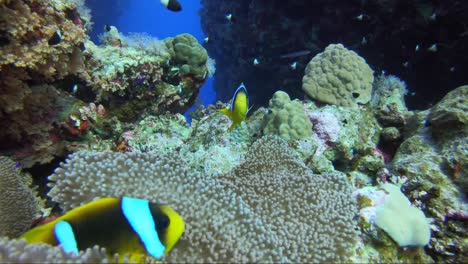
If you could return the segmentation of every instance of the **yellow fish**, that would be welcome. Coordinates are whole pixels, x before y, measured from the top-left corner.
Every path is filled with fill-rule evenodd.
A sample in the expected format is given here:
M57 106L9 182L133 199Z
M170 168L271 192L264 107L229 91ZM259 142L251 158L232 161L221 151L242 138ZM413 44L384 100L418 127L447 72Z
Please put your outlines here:
M247 90L243 82L237 89L234 94L229 108L220 109L219 111L229 117L232 122L232 124L229 129L231 132L235 127L240 125L246 119L249 108L249 103Z
M32 229L21 236L29 243L45 243L53 245L61 245L65 252L72 252L76 254L81 250L98 245L106 248L106 252L111 258L115 253L119 253L119 262L123 261L124 255L128 254L130 262L141 263L148 255L159 259L169 252L177 242L184 231L184 222L180 215L168 206L149 202L145 200L127 197L121 198L103 198L74 209L53 221L41 226Z

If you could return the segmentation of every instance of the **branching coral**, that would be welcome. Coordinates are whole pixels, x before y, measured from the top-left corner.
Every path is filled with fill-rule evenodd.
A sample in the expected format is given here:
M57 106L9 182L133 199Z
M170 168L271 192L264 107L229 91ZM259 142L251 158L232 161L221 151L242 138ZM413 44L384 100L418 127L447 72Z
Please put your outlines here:
M41 77L50 80L58 79L62 78L68 74L77 72L81 69L82 65L80 58L80 47L86 38L86 34L85 29L82 24L78 22L80 18L78 13L74 4L68 3L57 4L57 2L51 1L35 1L29 0L25 1L0 1L0 11L2 15L0 19L0 29L4 32L8 32L3 41L8 44L0 46L0 66L7 65L27 69L30 74L39 74L39 76L35 75L35 78ZM58 29L61 32L62 40L59 44L52 46L48 44L48 41Z
M133 32L128 35L123 37L125 44L136 49L143 50L151 54L157 54L165 56L170 56L164 42L163 41L151 36L147 33Z
M248 154L249 159L232 172L225 175L212 178L201 174L189 173L181 163L170 158L141 153L79 152L72 155L50 178L54 183L50 195L56 201L66 210L100 197L127 195L170 204L181 214L186 222L186 231L181 240L165 260L173 262L204 262L221 261L244 262L267 261L345 261L352 250L356 236L353 219L357 209L351 198L351 190L344 176L338 174L314 175L302 164L293 150L283 140L267 137L256 142Z

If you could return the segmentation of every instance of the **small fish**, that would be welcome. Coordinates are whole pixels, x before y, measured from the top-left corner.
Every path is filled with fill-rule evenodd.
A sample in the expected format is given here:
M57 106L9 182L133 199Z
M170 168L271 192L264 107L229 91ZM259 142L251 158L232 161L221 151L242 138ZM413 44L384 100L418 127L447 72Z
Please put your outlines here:
M81 51L85 51L86 49L85 43L83 42L81 43L80 43L79 47Z
M454 72L455 71L455 67L453 65L450 69L450 72Z
M438 50L438 48L437 43L434 43L434 44L430 46L427 50L428 51L433 52L437 52Z
M49 38L48 43L51 46L58 45L61 41L62 40L62 36L60 30L56 30L58 31L55 31L53 35Z
M242 121L246 120L247 114L249 110L249 102L247 90L243 82L237 89L234 94L229 108L217 110L227 116L232 122L231 127L230 125L229 131L232 131L235 127L241 125Z
M208 38L210 37L205 37L204 39L204 43L208 43L210 39Z
M114 26L106 24L104 26L104 31L109 34L113 35L115 35L113 34L118 35L119 33L118 29Z
M363 45L363 46L367 44L368 43L366 37L364 36L361 41L361 45Z
M233 22L233 15L230 13L229 13L225 15L226 20L230 22Z
M280 56L281 59L288 58L293 58L303 56L310 54L310 51L308 50L302 50L304 51L299 51L286 54Z
M75 94L78 90L78 84L74 84L76 85L73 85L72 89L72 93Z
M134 82L134 86L139 86L139 85L143 84L143 83L147 78L148 77L144 76L142 77L141 77L135 80Z
M369 16L365 14L362 13L360 14L354 18L359 21L363 21L365 19L369 18Z
M437 17L436 11L435 13L434 11L430 17L430 20L435 21Z
M182 7L180 3L176 0L160 0L160 3L169 10L172 11L177 12L182 10Z
M403 64L403 65L406 69L409 65L409 62L407 61L406 60Z
M290 68L293 70L296 70L297 66L297 62L296 61L290 64Z
M409 95L414 96L416 95L416 92L410 92L412 93Z
M118 252L120 257L119 263L123 261L124 255L128 254L130 262L141 263L148 255L159 259L169 252L178 241L184 230L184 222L178 213L166 205L151 203L145 200L127 197L120 198L103 198L74 209L53 221L30 230L21 236L29 243L46 243L52 245L61 245L64 251L76 254L80 251L95 245L105 247L110 257Z
M0 30L0 47L2 47L10 44L10 40L9 37L10 33L9 33L5 30Z
M253 65L256 66L260 64L260 62L256 57L253 61Z
M415 52L418 52L420 50L420 46L418 43L415 47Z

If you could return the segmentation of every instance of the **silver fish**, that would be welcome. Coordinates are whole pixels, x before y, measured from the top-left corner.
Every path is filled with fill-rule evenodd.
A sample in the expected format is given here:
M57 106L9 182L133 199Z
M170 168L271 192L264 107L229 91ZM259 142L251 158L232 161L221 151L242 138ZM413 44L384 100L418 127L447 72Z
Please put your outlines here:
M281 59L288 58L294 58L296 57L308 55L311 51L307 50L302 50L304 51L299 51L286 54L280 56Z

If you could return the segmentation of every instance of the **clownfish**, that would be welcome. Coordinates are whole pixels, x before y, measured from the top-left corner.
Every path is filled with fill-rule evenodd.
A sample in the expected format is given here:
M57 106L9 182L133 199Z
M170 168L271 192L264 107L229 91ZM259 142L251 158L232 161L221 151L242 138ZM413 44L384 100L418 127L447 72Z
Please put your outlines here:
M229 131L231 131L237 126L241 124L246 119L249 108L249 102L247 90L243 82L237 89L234 94L229 108L220 109L218 111L226 115L232 121L232 125L230 126Z
M21 236L29 243L46 243L52 245L60 245L65 252L79 253L79 251L97 245L104 247L111 258L115 253L119 253L119 263L128 253L129 260L138 263L144 262L145 258L149 256L160 259L171 250L184 232L184 222L180 215L166 205L151 203L145 200L127 197L120 198L103 198L74 209L51 222L31 229Z

